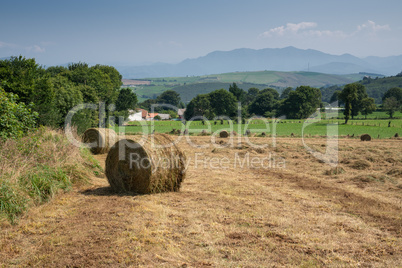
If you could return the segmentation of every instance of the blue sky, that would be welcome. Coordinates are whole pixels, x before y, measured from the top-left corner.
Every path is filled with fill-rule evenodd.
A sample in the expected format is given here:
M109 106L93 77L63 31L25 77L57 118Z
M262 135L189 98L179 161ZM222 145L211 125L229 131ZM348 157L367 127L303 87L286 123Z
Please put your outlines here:
M177 63L187 58L196 58L216 50L230 50L238 48L279 48L289 46L305 49L310 48L337 55L348 53L360 57L402 55L402 0L363 1L357 0L318 1L314 0L295 1L283 0L249 0L245 1L231 0L200 1L184 0L150 0L146 1L110 0L72 0L68 1L44 0L29 1L15 0L0 0L0 58L12 55L21 55L31 58L36 58L37 62L46 66L82 61L92 64L96 63L115 65L135 65L159 62Z

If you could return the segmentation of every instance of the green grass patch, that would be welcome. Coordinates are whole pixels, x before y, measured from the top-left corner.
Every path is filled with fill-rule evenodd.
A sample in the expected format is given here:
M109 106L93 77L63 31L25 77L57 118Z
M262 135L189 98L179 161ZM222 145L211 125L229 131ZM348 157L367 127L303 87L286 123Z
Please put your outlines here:
M275 135L279 137L288 136L296 136L301 137L302 135L306 137L313 136L324 136L328 135L328 128L336 131L335 135L340 136L352 136L357 137L363 134L368 134L374 138L388 138L392 137L397 133L402 134L402 120L398 119L391 120L391 126L388 127L389 120L350 120L346 126L342 119L326 120L322 120L311 124L303 120L290 119L277 121L276 123L270 119L264 122L261 120L254 120L249 122L249 124L230 124L225 119L222 125L220 120L214 121L209 121L204 124L200 121L187 122L186 127L179 121L148 121L136 122L132 125L121 128L115 128L115 130L129 134L152 133L153 131L161 133L168 133L175 129L184 131L187 127L191 136L200 134L202 130L209 132L215 132L223 130L235 131L242 134L248 129L253 133L260 133L264 132L268 135Z
M66 173L60 168L53 168L45 165L43 166L39 166L34 170L29 173L24 175L19 178L20 185L27 193L32 200L37 204L41 204L50 200L60 189L65 191L71 188L72 183Z
M88 149L81 149L72 145L66 138L63 133L45 128L40 128L39 130L29 134L28 136L15 140L9 139L0 143L0 220L6 220L13 224L18 222L18 218L26 212L30 207L39 205L49 201L60 191L68 191L75 183L85 183L92 174L100 175L102 169L97 161L93 158Z

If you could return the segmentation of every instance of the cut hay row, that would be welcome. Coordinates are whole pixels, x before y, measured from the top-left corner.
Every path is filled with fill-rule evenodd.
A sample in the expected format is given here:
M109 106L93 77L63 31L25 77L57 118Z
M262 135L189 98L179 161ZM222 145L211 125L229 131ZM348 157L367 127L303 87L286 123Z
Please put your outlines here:
M110 149L118 140L118 136L114 130L105 128L92 128L85 131L82 137L82 141L88 146L89 146L90 150L93 154L102 154L107 153Z
M115 144L110 150L107 156L105 172L110 185L117 192L133 192L143 194L178 191L185 176L185 155L173 142L169 135L163 134L155 134L148 137L144 144L140 144L132 139L122 139Z

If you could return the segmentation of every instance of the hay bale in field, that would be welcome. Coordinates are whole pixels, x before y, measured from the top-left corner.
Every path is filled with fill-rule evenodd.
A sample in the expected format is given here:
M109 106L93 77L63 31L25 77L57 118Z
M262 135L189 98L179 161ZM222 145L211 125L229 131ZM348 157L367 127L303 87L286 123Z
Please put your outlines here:
M219 135L220 138L225 138L229 137L229 135L228 131L224 130L220 132Z
M360 136L361 141L371 141L371 136L368 134L364 134Z
M123 139L117 142L109 152L106 161L105 173L112 189L118 192L133 192L141 194L145 194L174 191L179 191L181 184L185 177L185 163L186 159L184 154L173 142L169 135L163 134L156 134L149 137L143 145L129 139Z
M201 136L205 136L209 135L209 134L204 128L200 133L199 135Z
M92 128L85 131L82 137L82 141L90 147L90 151L94 154L100 154L107 153L110 149L115 143L118 139L118 137L115 131L111 129L101 128Z

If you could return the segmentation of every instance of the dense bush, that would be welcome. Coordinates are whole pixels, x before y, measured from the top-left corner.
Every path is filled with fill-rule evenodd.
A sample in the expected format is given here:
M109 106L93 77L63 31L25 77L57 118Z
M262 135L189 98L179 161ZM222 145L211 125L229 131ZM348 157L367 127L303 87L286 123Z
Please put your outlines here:
M7 93L0 87L0 138L4 139L9 138L16 138L21 137L29 131L34 129L36 125L36 121L39 113L32 111L32 105L26 105L23 103L17 103L18 97L11 93Z
M13 93L13 96L18 96L18 101L28 106L31 102L35 105L28 107L33 111L37 112L37 124L56 128L64 126L66 116L70 110L78 104L84 103L93 104L105 103L106 108L115 103L120 92L121 80L121 76L115 68L110 66L97 65L90 67L84 63L73 63L66 67L58 66L45 69L37 64L34 59L29 59L19 56L4 60L0 60L0 86L8 93ZM72 124L77 126L79 133L99 123L97 117L98 111L91 109L85 109L74 115ZM106 117L110 112L106 109ZM24 107L22 104L18 107Z

